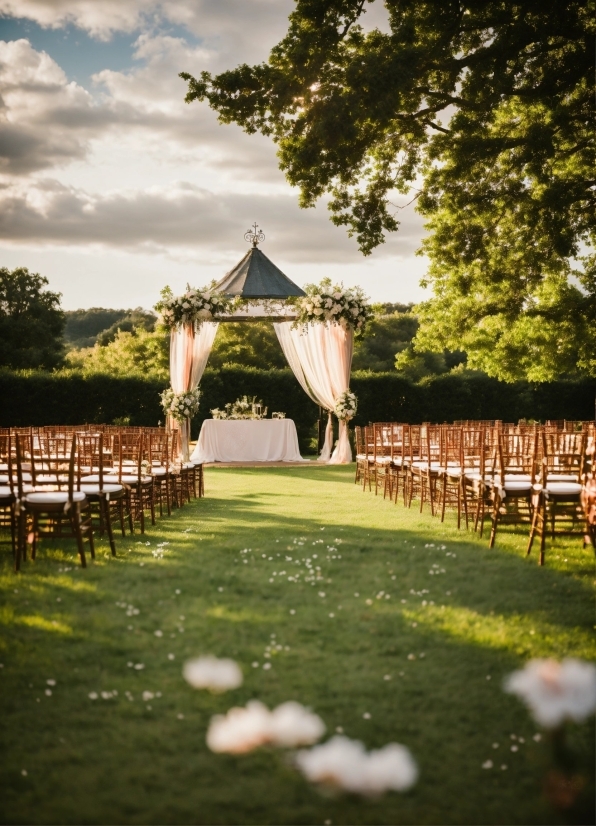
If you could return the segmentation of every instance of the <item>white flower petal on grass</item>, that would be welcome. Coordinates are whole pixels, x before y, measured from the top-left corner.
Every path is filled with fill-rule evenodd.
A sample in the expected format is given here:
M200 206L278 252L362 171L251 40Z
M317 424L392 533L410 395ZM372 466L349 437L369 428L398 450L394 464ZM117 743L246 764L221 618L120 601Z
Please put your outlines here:
M513 672L506 680L504 686L505 691L514 694L524 701L537 722L547 728L555 728L568 718L576 722L582 722L596 710L596 667L589 663L575 659L569 658L560 663L551 659L537 659L529 661L523 669Z
M489 769L493 768L493 763L491 759L487 760L482 764L482 768L485 769Z
M93 700L97 700L98 699L98 695L97 692L90 692L88 695L89 699Z
M318 741L325 732L325 725L320 717L307 709L299 703L294 701L288 701L277 707L271 714L272 738L272 745L288 748L312 744Z
M238 707L230 709L226 715L217 715L213 717L210 723L206 739L208 747L214 752L239 754L248 752L268 742L270 734L270 713L266 706L257 700L251 700L244 709Z
M230 659L219 659L213 656L205 656L187 661L184 665L183 672L184 679L193 687L199 689L203 688L216 692L222 692L240 687L243 681L242 671L236 662Z
M212 718L207 734L207 744L213 752L245 753L264 745L270 745L288 748L315 743L325 732L325 725L319 717L298 703L291 700L279 706L272 712L260 701L252 700L243 708L238 707L230 709L226 715L217 715Z
M411 787L416 781L418 774L417 767L408 749L400 744L391 743L381 749L367 753L362 743L342 736L334 736L331 740L308 751L300 751L296 756L296 763L308 780L321 785L369 796L377 796L389 790L403 791Z

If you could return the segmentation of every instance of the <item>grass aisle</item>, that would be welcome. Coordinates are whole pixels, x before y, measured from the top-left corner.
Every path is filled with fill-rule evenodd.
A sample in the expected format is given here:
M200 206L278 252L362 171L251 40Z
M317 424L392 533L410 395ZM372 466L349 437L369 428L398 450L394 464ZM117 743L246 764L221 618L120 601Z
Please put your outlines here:
M502 691L503 677L532 656L577 656L593 660L593 558L577 540L556 545L543 569L524 557L525 530L514 536L507 528L495 551L471 534L457 531L450 516L445 524L362 492L353 483L353 468L207 470L207 498L186 507L142 536L118 542L119 558L111 560L100 542L97 562L82 572L68 547L46 545L18 578L12 572L9 554L3 550L0 661L1 718L0 817L2 823L331 824L538 824L566 822L541 799L540 784L548 763L548 748L520 701ZM373 749L395 740L409 747L420 767L420 782L409 792L375 800L323 797L291 767L284 752L261 751L241 757L210 754L204 742L210 717L257 697L271 707L291 698L313 708L325 721L329 735L339 729ZM217 696L192 690L180 677L184 659L204 652L236 658L246 677L241 689ZM594 728L589 724L572 732L577 746L590 753ZM306 558L320 579L311 583Z

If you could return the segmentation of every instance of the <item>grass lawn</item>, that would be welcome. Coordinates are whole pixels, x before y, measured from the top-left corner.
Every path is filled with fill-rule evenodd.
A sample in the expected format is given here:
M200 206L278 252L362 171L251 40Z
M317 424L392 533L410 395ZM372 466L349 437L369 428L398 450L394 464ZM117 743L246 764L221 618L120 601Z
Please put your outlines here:
M502 691L502 678L531 657L571 655L594 660L593 557L576 538L548 548L545 568L524 556L527 530L502 529L494 551L472 533L458 532L450 515L445 524L354 487L352 466L286 469L208 469L205 496L140 535L118 541L119 558L110 559L106 542L100 543L96 563L81 571L70 543L43 544L37 560L16 577L6 545L2 551L0 778L0 822L15 824L346 824L542 824L593 821L589 806L594 790L585 789L583 813L554 813L541 795L541 781L550 763L547 739L533 740L538 730L520 701ZM339 729L373 749L395 740L409 747L420 767L420 780L411 791L374 800L323 796L294 770L284 752L263 750L241 757L211 754L204 743L210 717L257 697L271 707L292 698L314 709L325 721L329 735ZM243 668L243 687L218 696L192 690L180 676L184 659L202 653L234 657ZM570 732L574 746L587 757L593 752L594 727L589 723ZM320 569L318 582L307 582L306 558ZM142 691L161 694L143 702ZM264 657L272 642L283 647ZM101 691L118 694L101 700Z

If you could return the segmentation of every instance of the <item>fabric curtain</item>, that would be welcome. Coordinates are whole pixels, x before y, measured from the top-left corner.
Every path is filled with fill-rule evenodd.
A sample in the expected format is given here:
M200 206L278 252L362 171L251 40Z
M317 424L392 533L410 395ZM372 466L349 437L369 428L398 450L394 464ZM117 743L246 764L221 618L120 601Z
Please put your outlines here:
M339 396L349 388L349 383L353 351L353 330L345 328L338 324L318 324L310 325L305 329L293 328L293 322L283 322L273 324L281 347L298 381L311 399L326 409L329 413L324 447L319 460L333 464L352 462L352 454L349 442L347 423L340 421L338 444L332 455L332 424L331 413Z
M177 394L194 390L198 385L203 375L218 327L218 323L204 321L197 331L192 324L183 325L171 331L170 346L170 380L173 391ZM181 458L185 463L189 458L190 420L186 419L180 424L181 446Z

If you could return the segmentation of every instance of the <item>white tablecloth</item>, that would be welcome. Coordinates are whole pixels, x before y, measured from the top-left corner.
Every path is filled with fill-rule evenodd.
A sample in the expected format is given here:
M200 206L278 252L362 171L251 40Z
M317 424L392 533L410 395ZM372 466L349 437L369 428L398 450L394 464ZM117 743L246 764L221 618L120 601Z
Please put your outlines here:
M304 461L300 454L295 423L290 419L235 420L208 420L203 421L198 442L191 456L191 461L202 463L219 462L293 462Z

